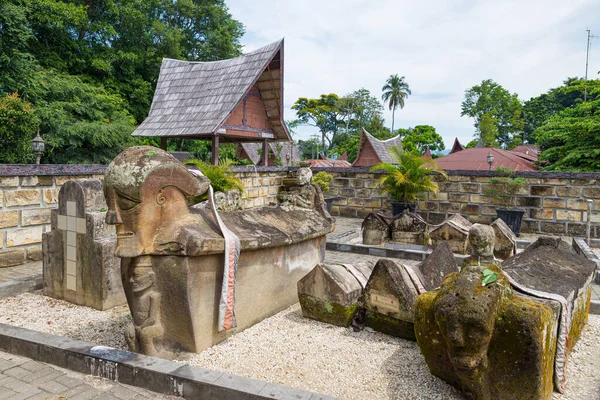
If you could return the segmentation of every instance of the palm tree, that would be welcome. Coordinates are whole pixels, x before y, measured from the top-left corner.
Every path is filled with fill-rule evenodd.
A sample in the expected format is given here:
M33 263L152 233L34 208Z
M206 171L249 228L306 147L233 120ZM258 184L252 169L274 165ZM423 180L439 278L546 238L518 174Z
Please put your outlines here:
M398 106L402 109L405 104L405 100L411 93L408 83L404 82L405 76L400 77L396 74L389 77L386 81L386 83L382 88L383 93L382 98L384 102L388 102L389 109L393 111L392 118L392 135L394 131L394 119L395 111Z

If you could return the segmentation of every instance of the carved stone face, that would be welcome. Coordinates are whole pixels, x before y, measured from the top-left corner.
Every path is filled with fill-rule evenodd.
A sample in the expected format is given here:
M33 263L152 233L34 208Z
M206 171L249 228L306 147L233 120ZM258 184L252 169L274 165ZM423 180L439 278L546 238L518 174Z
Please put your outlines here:
M312 172L310 168L299 168L298 173L297 171L298 177L298 181L300 185L305 185L310 183L312 178Z
M131 288L133 292L139 292L144 290L153 286L156 280L155 275L151 267L138 267L132 269L131 274L129 278L129 283L131 284Z
M143 255L164 254L165 249L172 252L185 245L177 243L177 233L179 225L187 222L189 197L203 194L208 188L208 180L203 177L195 177L176 159L162 150L148 146L141 146L127 149L116 157L106 170L104 185L104 191L108 208L106 222L117 227L117 248L115 254L120 257L137 257Z

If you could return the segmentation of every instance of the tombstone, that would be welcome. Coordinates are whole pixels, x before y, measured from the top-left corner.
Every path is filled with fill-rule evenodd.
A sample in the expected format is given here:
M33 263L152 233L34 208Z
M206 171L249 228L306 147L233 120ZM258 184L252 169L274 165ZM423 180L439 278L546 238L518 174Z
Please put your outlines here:
M101 310L105 310L126 303L120 273L120 260L114 256L117 239L114 227L105 224L106 204L102 191L102 182L96 179L69 180L60 188L58 209L52 210L51 219L51 231L43 234L43 263L44 295Z
M377 331L410 340L415 340L413 320L414 316L414 305L419 293L415 286L417 283L405 267L388 259L380 259L375 266L367 284L364 293L365 325Z
M492 261L494 258L494 253L495 235L494 230L491 226L477 223L472 225L469 231L469 236L468 240L471 251L471 257L479 261Z
M349 326L360 305L359 301L373 268L373 262L352 264L319 264L298 282L298 295L303 315L308 318L335 325L345 327Z
M448 241L453 251L454 252L460 254L468 254L468 240L469 230L473 224L459 214L455 214L433 229L430 233L430 237L434 248L443 241Z
M419 266L417 270L421 281L424 288L429 291L439 288L448 274L455 272L459 272L460 268L455 258L450 245L448 242L441 242L423 262Z
M396 242L419 245L429 245L429 236L427 232L427 223L421 216L406 209L402 214L402 215L394 219L390 226L391 234L391 240Z
M362 226L363 244L368 245L382 245L389 239L389 227L388 223L383 215L376 213L370 213L363 221Z
M516 254L517 247L516 242L516 237L514 233L502 219L498 218L490 225L494 230L495 237L494 254L498 259L506 259L511 257Z
M495 262L480 264L473 260L468 261L459 274L451 274L438 290L419 295L415 308L415 329L418 345L432 373L465 392L470 399L549 399L554 388L562 393L566 385L565 369L569 352L573 349L587 320L595 264L575 253L567 243L558 238L541 237L523 252L504 261L501 266ZM483 275L490 276L490 272L496 274L496 280L484 282Z
M307 183L294 193L304 198L290 207L259 207L241 211L217 212L206 177L196 177L176 159L160 149L147 146L131 147L119 154L107 168L104 181L104 190L108 207L107 222L117 226L117 245L115 253L121 260L123 285L133 320L124 331L130 350L150 355L175 357L181 352L199 352L297 302L297 282L325 258L326 234L333 230L334 219L326 212L322 193ZM209 207L200 208L188 206L192 198L205 194L209 191ZM296 186L290 186L288 193L293 194Z

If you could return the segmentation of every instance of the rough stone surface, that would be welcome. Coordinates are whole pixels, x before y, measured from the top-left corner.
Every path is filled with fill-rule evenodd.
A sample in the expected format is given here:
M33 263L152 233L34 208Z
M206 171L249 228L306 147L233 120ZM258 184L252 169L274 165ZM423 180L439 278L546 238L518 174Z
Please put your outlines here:
M382 259L377 262L364 292L365 325L377 331L415 341L413 322L414 316L414 306L418 293L404 266L389 259Z
M157 148L144 146L131 148L118 155L108 167L104 182L104 190L108 205L107 222L117 226L117 246L115 254L122 259L122 279L133 321L126 330L126 337L131 350L153 355L173 355L180 351L197 352L223 340L294 303L297 298L297 281L324 259L325 235L334 229L333 220L326 210L322 193L318 187L310 184L300 175L297 182L307 184L287 187L291 207L267 207L220 213L223 224L239 238L241 250L235 286L235 308L237 328L218 332L219 295L222 284L225 242L210 209L203 207L188 207L191 200L207 191L209 183L207 178L195 176L171 155Z
M305 317L340 326L348 326L351 322L354 315L359 307L359 300L363 293L364 285L367 281L373 269L373 263L366 262L347 266L338 264L319 264L310 272L298 282L298 294L302 312Z
M232 189L224 192L216 192L214 195L215 205L219 211L235 211L243 209L243 204L240 192L236 189Z
M495 234L493 229L490 225L477 224L471 226L469 233L469 243L471 250L471 256L478 260L484 261L490 261L494 259L494 254Z
M51 221L51 231L43 234L43 259L44 293L48 296L103 310L122 304L126 301L121 281L120 260L114 256L116 245L115 229L105 223L106 205L102 191L102 183L96 179L82 179L65 182L60 191L58 209L52 210Z
M450 275L439 290L425 293L418 298L415 308L415 330L418 344L432 373L454 386L463 390L468 398L485 400L490 399L548 399L552 394L557 321L559 313L556 303L535 301L514 295L508 279L496 264L474 265L466 266L458 273ZM482 272L486 267L498 273L498 280L485 286L482 285Z
M472 225L471 223L459 214L454 214L430 232L431 241L434 248L443 241L448 241L452 248L453 252L460 254L468 254L468 240L469 230Z
M0 267L6 267L23 264L24 258L24 249L16 249L3 252L0 258Z
M420 273L420 278L425 289L429 291L439 288L446 277L451 273L460 271L459 265L456 261L450 245L448 242L441 242L423 262L419 265L417 269Z
M389 226L384 216L380 214L376 213L371 213L363 220L362 226L363 244L368 245L382 245L389 237Z
M429 236L427 232L427 224L421 216L415 213L405 210L400 217L396 218L391 224L390 228L392 241L396 242L420 245L427 245L429 242Z
M494 247L494 255L500 259L506 259L511 257L516 254L516 240L517 240L516 236L508 226L502 219L498 218L491 225L494 231L495 238Z

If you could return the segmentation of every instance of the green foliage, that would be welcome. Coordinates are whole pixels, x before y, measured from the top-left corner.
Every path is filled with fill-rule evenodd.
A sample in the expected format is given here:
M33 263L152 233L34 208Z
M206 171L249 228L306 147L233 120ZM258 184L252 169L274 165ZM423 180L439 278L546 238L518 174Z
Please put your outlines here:
M10 95L0 95L0 163L12 164L17 163L27 163L32 162L35 158L32 148L32 139L38 128L39 121L37 119L30 104L19 97L17 93Z
M498 279L498 273L487 268L482 271L482 286L485 286L490 284L494 282Z
M392 110L392 133L394 130L394 121L396 108L404 109L405 100L411 93L408 83L404 81L405 76L399 77L396 73L387 79L385 84L382 88L382 100L388 103L389 109Z
M322 171L315 174L312 178L312 183L316 184L317 185L321 188L322 192L327 192L330 188L330 182L332 181L333 177L332 175L326 172Z
M521 115L522 105L518 98L517 94L511 94L503 87L492 80L488 79L483 81L480 85L476 85L465 91L465 98L462 103L461 116L468 116L474 119L474 125L477 130L477 135L481 135L481 125L483 117L487 114L488 118L493 118L493 123L497 129L497 134L495 139L498 146L505 148L509 147L515 135L521 136L523 123ZM492 132L487 126L490 122L488 121L484 123L484 131L488 136L484 142L489 139Z
M494 147L496 139L498 135L497 120L492 116L488 113L484 113L481 118L478 128L478 132L484 146L485 147Z
M244 193L244 187L239 179L237 178L232 170L233 161L229 159L220 159L218 166L196 159L192 159L185 162L186 165L191 165L197 167L210 182L215 192L220 191L222 192L233 189L238 189L240 193ZM206 193L194 201L204 201L209 197Z
M539 128L533 133L542 151L539 161L540 165L546 170L557 171L600 171L600 99L579 104L572 108L568 108L552 116ZM600 88L595 89L600 92Z
M525 186L525 180L521 177L514 177L514 171L505 167L498 167L495 172L496 176L490 179L489 187L483 193L498 201L504 208L509 209L512 207L516 207L516 194Z
M342 104L338 95L334 94L323 94L317 99L299 98L292 107L296 112L298 118L302 123L317 127L321 133L321 148L325 149L325 139L328 142L327 149L331 149L334 141L339 130L344 124L344 112L341 108Z
M442 138L433 126L427 125L418 125L413 128L405 129L399 129L398 132L403 138L402 144L404 149L407 151L417 150L421 154L423 154L428 146L432 152L446 149Z
M394 200L401 202L412 203L419 199L424 198L424 194L428 192L439 193L438 185L433 181L431 173L436 172L447 178L446 173L438 167L433 160L427 160L417 155L403 151L397 147L392 147L389 152L397 164L385 163L381 163L372 167L370 171L383 170L388 173L379 179L378 185L381 189L389 193Z

